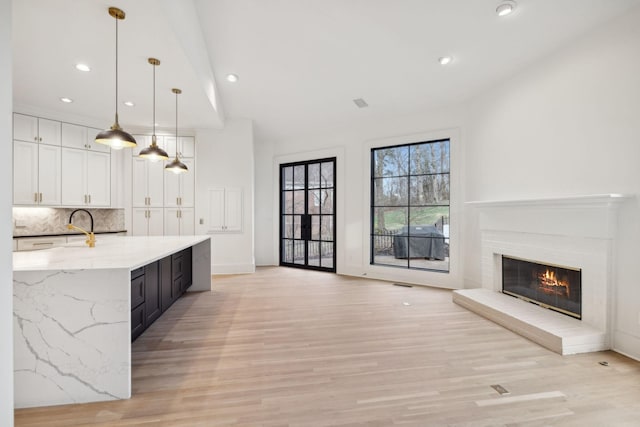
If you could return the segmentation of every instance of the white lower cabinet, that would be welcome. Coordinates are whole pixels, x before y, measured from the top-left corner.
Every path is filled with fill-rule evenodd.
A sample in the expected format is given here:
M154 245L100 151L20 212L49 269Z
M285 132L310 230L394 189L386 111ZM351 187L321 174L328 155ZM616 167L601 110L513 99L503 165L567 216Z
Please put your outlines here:
M132 236L162 236L164 233L164 213L162 208L132 208Z
M110 206L111 186L111 175L110 154L80 149L62 148L62 204L66 206L82 206L105 207Z
M195 235L194 208L165 208L165 212L164 235L174 235L178 236L187 235Z
M13 158L14 205L40 205L55 206L61 204L61 173L60 168L61 148L57 146L18 141L14 141Z

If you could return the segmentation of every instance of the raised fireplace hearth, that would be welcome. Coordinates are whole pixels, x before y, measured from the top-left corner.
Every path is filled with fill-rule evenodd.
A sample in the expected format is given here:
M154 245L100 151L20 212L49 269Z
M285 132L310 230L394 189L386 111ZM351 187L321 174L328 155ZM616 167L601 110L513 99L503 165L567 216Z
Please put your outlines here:
M466 202L477 214L480 235L481 261L481 289L467 289L454 292L453 301L562 355L610 349L612 336L612 304L614 260L614 242L617 232L617 217L619 205L630 198L615 194L605 194L546 199ZM509 295L503 293L503 283ZM524 266L517 261L530 262ZM535 300L537 305L526 302Z

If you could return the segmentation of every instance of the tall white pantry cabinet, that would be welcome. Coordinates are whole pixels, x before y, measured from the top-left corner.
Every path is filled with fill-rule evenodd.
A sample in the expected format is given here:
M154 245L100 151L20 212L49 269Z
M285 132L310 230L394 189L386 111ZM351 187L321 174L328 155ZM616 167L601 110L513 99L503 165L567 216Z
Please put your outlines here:
M138 157L140 150L150 145L152 136L146 135L133 135L139 145L132 152L132 234L136 236L155 235L191 235L195 234L194 201L195 186L194 137L180 137L176 146L175 137L157 136L157 144L168 153L171 161L175 155L176 148L184 157L180 157L181 161L187 165L188 172L178 175L164 169L167 162L153 162L147 159Z

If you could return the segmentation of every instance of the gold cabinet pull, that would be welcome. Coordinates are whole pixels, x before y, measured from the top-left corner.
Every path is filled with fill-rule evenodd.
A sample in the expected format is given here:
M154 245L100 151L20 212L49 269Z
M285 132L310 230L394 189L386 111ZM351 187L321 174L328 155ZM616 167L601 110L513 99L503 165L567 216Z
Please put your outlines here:
M34 202L36 202L37 204L38 200L38 193L34 193Z

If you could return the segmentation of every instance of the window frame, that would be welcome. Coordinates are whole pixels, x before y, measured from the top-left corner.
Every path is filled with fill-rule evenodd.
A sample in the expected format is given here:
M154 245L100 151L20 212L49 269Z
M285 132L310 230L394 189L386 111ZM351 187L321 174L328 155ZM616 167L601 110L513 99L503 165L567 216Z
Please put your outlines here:
M415 270L451 274L451 253L450 249L451 237L452 181L453 173L451 169L452 163L452 138L448 136L414 142L370 147L370 171L369 236L369 264L378 267L390 267L405 270ZM449 249L447 256L446 269L424 267L412 265L411 258L407 256L406 265L380 263L375 261L376 246L374 239L381 234L375 232L375 215L376 209L382 207L393 207L406 210L406 226L416 225L411 223L411 214L412 208L447 208L447 222L449 233L444 237ZM444 172L413 173L411 161L412 146L422 146L437 143L447 143L448 162ZM413 195L412 190L412 179L427 176L447 176L448 197L447 204L440 203L412 204ZM399 178L406 179L407 192L405 204L383 206L376 204L376 182L386 178ZM382 150L406 148L408 152L406 160L406 174L402 175L376 176L376 153ZM408 230L407 241L411 237L410 230Z

